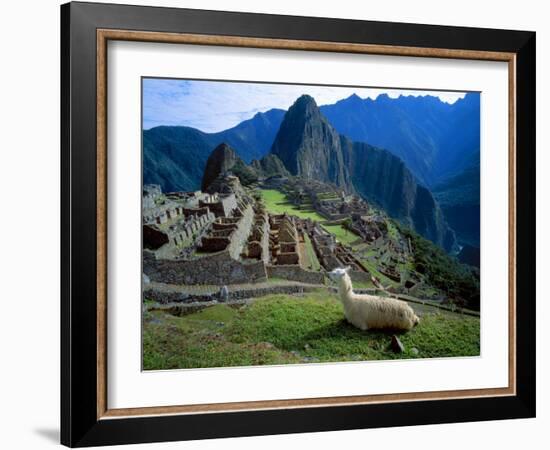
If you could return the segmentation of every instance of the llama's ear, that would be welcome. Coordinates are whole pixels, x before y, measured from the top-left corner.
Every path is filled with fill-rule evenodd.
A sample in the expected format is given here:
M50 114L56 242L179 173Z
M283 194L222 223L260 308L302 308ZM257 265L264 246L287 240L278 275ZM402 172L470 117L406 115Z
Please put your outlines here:
M350 266L346 266L344 269L345 272L348 273L350 272L351 268Z

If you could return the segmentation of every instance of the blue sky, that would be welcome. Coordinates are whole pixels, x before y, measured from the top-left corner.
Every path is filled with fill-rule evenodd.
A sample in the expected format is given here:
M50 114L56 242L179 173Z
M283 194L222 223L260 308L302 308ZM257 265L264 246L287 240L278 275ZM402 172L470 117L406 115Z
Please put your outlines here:
M143 128L147 129L162 125L181 125L193 127L206 132L216 132L230 128L260 112L264 112L273 108L288 109L301 94L309 94L315 99L318 105L332 104L355 93L358 97L375 99L379 95L385 93L394 99L400 95L427 95L438 96L442 101L453 103L460 98L464 97L464 93L438 91L422 91L387 89L291 85L231 82L179 80L145 78L143 82Z

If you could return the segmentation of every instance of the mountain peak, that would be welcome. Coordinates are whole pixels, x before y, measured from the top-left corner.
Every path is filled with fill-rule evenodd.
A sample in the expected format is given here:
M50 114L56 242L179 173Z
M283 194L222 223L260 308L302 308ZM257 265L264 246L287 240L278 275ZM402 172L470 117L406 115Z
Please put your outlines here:
M277 156L292 175L298 175L306 179L313 179L331 182L351 192L351 188L348 172L343 161L344 156L340 144L340 137L321 112L314 99L308 95L301 95L286 113L270 152Z
M212 182L219 176L229 171L236 163L240 159L232 148L224 142L216 147L211 153L208 158L203 176L201 190L206 191Z
M314 98L306 94L304 94L297 98L293 105L289 108L288 113L293 114L301 114L305 113L307 115L319 113L319 109Z
M302 94L301 96L297 98L294 104L294 105L303 104L307 105L310 104L316 105L315 99L311 96L307 94Z
M230 158L236 156L236 152L226 143L222 142L213 150L210 156L216 158L223 157L227 158L228 157Z
M342 101L344 101L350 103L362 103L363 101L364 100L355 93L354 93L348 97Z
M381 93L383 94L379 94L376 98L377 101L389 101L390 99L389 95L386 93Z

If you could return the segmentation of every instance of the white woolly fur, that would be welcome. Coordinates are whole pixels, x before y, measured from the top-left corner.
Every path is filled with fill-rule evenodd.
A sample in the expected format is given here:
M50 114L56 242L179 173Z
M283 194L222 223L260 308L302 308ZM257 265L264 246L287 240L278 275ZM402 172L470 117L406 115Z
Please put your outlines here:
M348 274L349 268L338 268L329 273L330 278L338 284L339 297L343 305L346 319L353 325L361 330L390 328L394 329L409 330L419 323L419 319L412 308L405 302L397 299L365 294L354 294L352 287L352 282Z

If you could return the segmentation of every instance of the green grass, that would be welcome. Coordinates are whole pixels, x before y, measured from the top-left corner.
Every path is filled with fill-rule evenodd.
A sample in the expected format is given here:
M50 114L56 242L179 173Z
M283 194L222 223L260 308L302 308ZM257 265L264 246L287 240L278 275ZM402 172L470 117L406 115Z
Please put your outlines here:
M388 220L386 220L386 224L389 237L394 240L398 240L400 236L398 231L396 227L393 222L394 221Z
M379 272L376 264L366 259L362 259L361 261L364 266L368 269L370 273L380 280L383 285L387 287L388 286L395 286L400 285L383 274Z
M290 215L294 215L301 218L309 218L318 222L325 222L326 219L314 211L301 209L288 201L285 194L277 190L261 190L261 195L267 210L274 214L282 214L286 213ZM322 225L326 230L335 235L338 240L345 244L350 244L358 239L358 236L341 225Z
M320 271L321 267L320 263L316 255L314 250L313 245L308 235L304 233L305 246L306 252L306 256L308 260L308 264L307 265L309 269L315 271Z
M428 284L444 292L455 304L475 310L480 310L480 297L479 272L471 267L463 264L451 257L440 248L407 227L397 225L404 236L410 239L413 250L415 270L424 275Z
M353 282L353 285L354 289L371 289L376 287L372 282L372 281L368 280L370 281L357 281Z
M354 233L345 228L341 225L322 225L326 230L336 236L339 242L349 245L360 238Z
M289 202L285 194L277 190L261 190L262 199L268 211L274 214L282 214L286 213L292 215L305 219L309 218L313 220L321 222L325 220L323 217L314 211L308 210L303 210Z
M433 309L433 313L423 313L420 324L411 331L399 334L406 351L400 354L393 353L388 345L395 331L361 331L346 322L342 308L335 295L322 290L298 297L275 295L267 296L239 309L231 308L225 305L217 305L187 316L177 317L158 311L146 313L144 317L143 342L144 353L143 357L144 369L162 369L212 367L321 362L462 356L479 355L479 318L449 313ZM413 347L418 350L418 354L412 352Z

